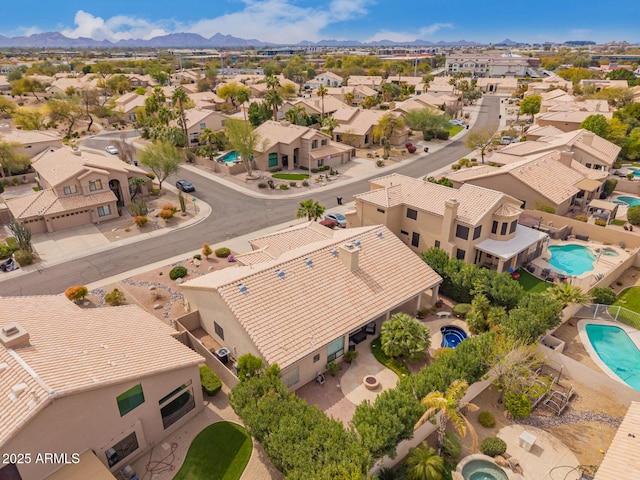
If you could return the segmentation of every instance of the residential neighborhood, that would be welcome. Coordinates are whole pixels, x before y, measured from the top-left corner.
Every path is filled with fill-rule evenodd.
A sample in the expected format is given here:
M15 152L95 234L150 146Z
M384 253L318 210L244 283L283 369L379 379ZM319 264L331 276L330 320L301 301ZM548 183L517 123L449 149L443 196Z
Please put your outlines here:
M63 31L45 47L29 47L32 36L0 37L0 416L0 479L196 480L200 479L599 480L640 478L638 455L640 400L640 43L503 43L305 42L290 46L226 36L222 46L193 32L169 34L177 44L164 46L162 38L98 45Z

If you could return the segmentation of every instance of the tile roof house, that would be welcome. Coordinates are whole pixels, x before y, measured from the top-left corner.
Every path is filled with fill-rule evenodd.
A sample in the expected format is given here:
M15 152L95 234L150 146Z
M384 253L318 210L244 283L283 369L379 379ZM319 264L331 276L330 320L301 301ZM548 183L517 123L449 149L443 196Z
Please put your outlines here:
M207 110L196 108L185 110L185 117L187 134L189 141L189 145L194 146L199 144L199 138L201 133L206 129L213 131L219 131L223 129L224 124L228 117L218 112L211 110ZM171 122L176 125L178 125L178 120Z
M91 451L102 464L102 471L118 470L174 432L201 410L203 405L198 366L204 359L177 340L177 332L137 306L127 306L87 309L80 307L61 295L30 297L0 297L0 312L20 312L10 321L6 314L0 322L0 448L1 452L30 453L33 462L15 465L22 479L45 478L62 467L58 462L35 462L36 454L53 451L70 455ZM0 477L4 478L5 465L0 465Z
M348 77L347 86L361 86L359 85L367 86L372 89L378 92L383 82L384 84L384 79L380 76L368 76L356 75L352 75Z
M364 99L371 96L376 97L379 93L371 87L364 85L356 85L354 86L344 86L332 88L333 87L327 88L327 95L325 99L330 96L351 106L357 106L361 104ZM353 97L349 102L345 96L349 95Z
M346 143L357 148L364 148L374 144L374 137L373 132L379 121L388 111L362 109L351 107L345 107L336 111L332 116L339 124L333 131L333 138L338 142ZM405 127L395 132L390 139L392 145L402 145L407 141L408 135L408 129ZM395 113L395 115L400 115L400 113Z
M350 161L355 155L353 148L332 141L330 137L321 131L307 127L269 120L255 129L260 138L254 154L255 169L264 170L269 170L273 168L282 168L286 170L291 170L302 166L311 169L327 166L336 167Z
M52 232L75 226L110 220L119 216L119 209L131 203L131 194L128 180L134 177L145 178L146 171L126 163L115 157L64 148L54 150L48 150L35 159L32 165L36 173L36 181L40 189L36 192L8 200L6 203L13 217L29 225L33 233ZM143 192L148 188L143 185Z
M545 113L541 113L536 116L536 123L541 126L551 125L564 132L568 132L580 129L580 126L585 119L590 116L596 114L602 115L608 120L612 118L613 116L612 112L598 112L579 110L572 110L568 111L549 111Z
M502 192L466 183L456 189L398 174L391 174L370 181L370 191L355 195L355 211L347 214L348 226L355 227L383 223L398 237L415 252L420 253L434 246L444 249L450 256L463 260L468 264L474 264L504 271L517 268L540 255L547 235L518 224L521 212L520 201Z
M640 456L637 454L640 447L640 402L631 402L626 414L617 430L615 435L595 475L594 480L610 480L631 479L640 478Z
M330 71L327 71L320 74L318 74L312 79L307 81L304 86L313 89L317 88L321 85L327 87L338 87L342 85L344 81L343 77L334 73Z
M341 108L346 107L345 103L332 96L326 95L323 99L314 95L310 98L299 98L289 101L285 101L280 108L278 113L285 117L287 111L297 105L302 105L309 116L311 115L321 116L323 111L323 103L325 116L333 115L334 112Z
M21 145L17 150L20 153L25 154L31 157L35 156L50 148L58 148L62 147L61 136L57 133L49 131L11 129L7 126L0 125L0 140L8 142L17 143ZM4 176L4 172L0 171L0 176Z
M216 341L230 349L235 357L249 352L263 359L267 365L278 364L282 370L283 381L292 389L298 389L324 371L327 363L340 358L345 351L379 330L382 322L398 311L416 312L424 298L423 294L430 290L429 302L435 302L441 278L387 229L380 225L349 229L329 229L315 222L308 222L250 241L253 251L236 257L239 264L186 282L181 286L190 306L199 311L202 326Z
M46 90L47 94L53 94L66 95L70 88L77 91L97 89L100 82L100 79L93 75L86 74L88 75L76 76L72 76L56 78Z
M527 86L527 90L524 94L524 96L535 95L539 95L555 88L559 88L567 91L568 92L572 92L573 88L573 83L557 75L552 75L544 78L540 81L530 82Z
M505 77L503 78L478 78L477 81L476 86L485 92L491 92L499 94L506 94L510 95L517 92L518 84L518 80L513 77Z
M435 113L445 113L440 108L442 105L451 106L455 105L458 101L458 97L457 97L443 93L433 93L427 92L406 101L399 103L397 103L393 111L401 112L406 114L411 110L428 108L432 109Z

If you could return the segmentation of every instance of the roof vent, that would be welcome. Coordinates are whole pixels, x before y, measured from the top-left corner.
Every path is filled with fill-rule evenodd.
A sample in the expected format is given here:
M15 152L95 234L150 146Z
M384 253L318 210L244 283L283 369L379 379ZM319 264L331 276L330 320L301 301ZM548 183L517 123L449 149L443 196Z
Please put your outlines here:
M313 261L311 259L307 258L305 258L304 261L305 264L310 267L313 266Z
M22 382L17 384L12 387L9 395L11 399L15 401L28 387L28 385L24 382Z
M285 272L280 269L277 269L276 272L277 276L281 279L284 279L285 277Z
M360 247L361 245L361 244L360 240L355 240L353 243L356 247Z
M241 283L237 285L238 289L239 290L241 294L245 294L248 292L248 288L243 284Z
M377 231L376 234L376 235L378 238L382 238L383 237L383 233L381 231Z
M338 251L334 248L330 249L329 251L334 257L338 255Z
M13 322L4 325L0 331L0 343L6 348L26 347L30 345L29 338L29 333L17 323Z

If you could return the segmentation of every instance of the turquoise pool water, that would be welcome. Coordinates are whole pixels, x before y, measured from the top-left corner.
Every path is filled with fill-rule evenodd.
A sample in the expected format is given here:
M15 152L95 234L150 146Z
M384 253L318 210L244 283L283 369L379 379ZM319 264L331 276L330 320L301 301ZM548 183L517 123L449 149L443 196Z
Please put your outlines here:
M634 206L640 205L640 198L632 196L618 196L613 202L621 205Z
M234 150L231 150L218 159L218 161L222 161L224 162L231 163L236 161L240 161L241 159L240 155Z
M508 480L508 477L502 469L493 463L483 460L472 460L463 467L462 475L465 480Z
M581 245L559 245L548 247L551 254L549 262L556 271L570 275L580 275L586 272L593 270L593 263L597 259L590 249Z
M586 333L591 344L600 358L612 372L628 385L634 389L640 392L640 350L623 329L612 325L587 324L585 328Z

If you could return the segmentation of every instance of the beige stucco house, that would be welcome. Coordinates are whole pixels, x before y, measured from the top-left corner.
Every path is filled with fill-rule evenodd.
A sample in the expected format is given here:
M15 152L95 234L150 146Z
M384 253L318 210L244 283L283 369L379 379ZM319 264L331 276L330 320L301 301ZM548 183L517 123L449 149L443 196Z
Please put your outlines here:
M177 332L137 306L84 309L59 296L0 297L0 311L20 313L11 320L4 314L0 327L0 409L1 413L0 450L4 453L29 454L32 460L14 466L0 465L0 478L12 468L24 479L42 479L56 473L58 479L109 479L109 471L115 473L181 427L204 408L198 366L204 359L177 340ZM66 454L70 464L75 453L80 460L78 476L65 475L64 461L35 462L37 455L45 452ZM98 460L99 475L89 469L95 467Z
M518 224L521 212L520 201L502 192L465 183L456 189L398 174L391 175L370 180L371 191L355 195L355 211L347 214L348 226L358 227L383 223L417 254L435 246L445 250L451 257L463 260L468 264L474 264L504 271L517 268L540 255L547 235Z
M0 140L8 142L21 144L19 148L17 148L17 152L23 154L33 157L48 149L54 148L58 148L62 146L60 134L49 131L25 130L12 129L7 126L0 125ZM0 176L4 175L4 171L0 171Z
M321 131L306 127L291 124L287 122L276 122L270 120L257 127L256 131L260 138L254 154L255 167L260 170L268 170L276 168L291 170L301 167L311 169L326 166L337 167L347 162L356 155L353 148L333 142L330 137Z
M27 224L33 233L52 232L76 226L118 218L120 209L131 203L132 194L128 180L135 177L147 179L145 171L133 165L128 164L113 156L101 155L84 151L60 148L55 150L49 150L40 155L32 164L36 174L36 181L40 190L34 193L10 199L6 203L13 217ZM146 194L148 186L142 186L142 193Z
M189 141L189 145L198 145L200 135L205 129L209 129L215 132L223 129L224 124L228 117L216 111L203 109L194 108L185 111L185 117L187 134ZM175 124L178 125L177 121Z
M333 139L338 142L343 142L357 148L365 148L373 145L375 141L373 132L380 119L389 112L377 110L370 110L351 107L345 107L336 111L332 116L339 124L333 131ZM408 140L408 129L404 127L394 132L390 139L391 145L402 145ZM399 112L393 112L394 115L399 116Z
M318 74L312 79L306 82L304 86L314 90L320 86L331 87L338 87L342 85L344 81L343 77L334 73L330 71L328 71Z
M370 76L356 75L352 75L348 77L347 86L366 86L378 92L384 80L381 76Z
M384 226L379 225L348 229L329 229L315 222L308 222L251 241L252 252L236 256L237 266L216 271L181 284L189 306L198 310L202 326L217 342L231 350L234 358L249 353L262 358L267 365L279 364L283 380L293 391L314 379L331 361L338 360L350 348L356 348L356 344L378 334L382 323L394 312L405 311L414 314L418 308L435 303L441 278Z

